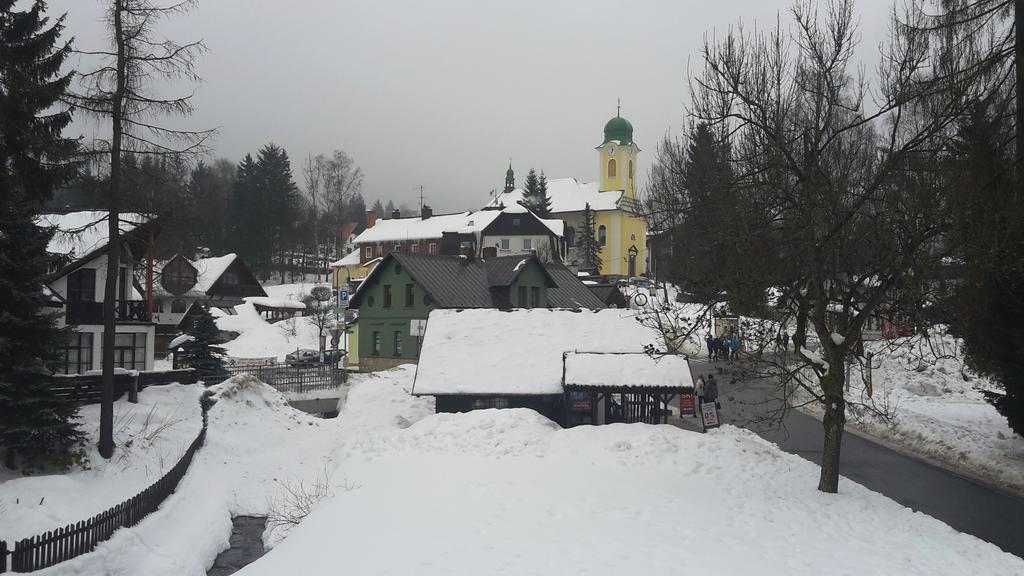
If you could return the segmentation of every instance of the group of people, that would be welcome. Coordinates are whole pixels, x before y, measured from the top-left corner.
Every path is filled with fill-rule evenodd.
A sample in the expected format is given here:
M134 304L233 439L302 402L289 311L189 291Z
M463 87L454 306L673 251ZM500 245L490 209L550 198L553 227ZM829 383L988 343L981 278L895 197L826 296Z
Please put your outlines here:
M789 344L790 340L790 336L787 330L783 330L777 334L775 338L775 343L776 351L780 350L784 352L788 351Z
M715 337L709 334L706 338L709 356L712 361L727 360L734 360L739 358L739 352L741 348L741 342L735 333L728 335L724 334L718 337Z

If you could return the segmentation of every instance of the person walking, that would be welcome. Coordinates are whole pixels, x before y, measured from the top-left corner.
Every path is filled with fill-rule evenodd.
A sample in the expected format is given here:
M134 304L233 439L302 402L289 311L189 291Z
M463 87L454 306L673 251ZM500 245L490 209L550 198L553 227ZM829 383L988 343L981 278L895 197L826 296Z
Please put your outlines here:
M789 341L790 339L788 332L789 331L783 330L782 335L783 351L784 353L788 352Z
M704 390L706 384L703 376L699 376L696 382L694 389L694 393L697 400L698 405L704 402L703 398Z
M718 400L719 394L718 385L716 380L714 374L710 374L706 382L704 383L703 390L702 402L713 403L720 409L720 404Z
M729 344L731 355L731 359L736 360L739 358L740 341L735 332L730 339Z
M715 348L713 339L711 334L709 333L706 338L706 342L708 349L709 359L713 361L715 358Z

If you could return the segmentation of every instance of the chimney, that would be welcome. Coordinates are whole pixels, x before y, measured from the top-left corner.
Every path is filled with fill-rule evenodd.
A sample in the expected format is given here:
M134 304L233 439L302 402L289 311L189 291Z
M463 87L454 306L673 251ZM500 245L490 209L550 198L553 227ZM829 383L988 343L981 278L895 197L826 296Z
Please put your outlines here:
M372 228L375 224L377 217L375 210L367 209L366 212L366 228Z
M421 219L425 220L432 216L432 211L431 207L427 205L423 205L421 208Z
M391 218L394 219L399 219L403 216L401 216L401 211L397 209L392 210Z

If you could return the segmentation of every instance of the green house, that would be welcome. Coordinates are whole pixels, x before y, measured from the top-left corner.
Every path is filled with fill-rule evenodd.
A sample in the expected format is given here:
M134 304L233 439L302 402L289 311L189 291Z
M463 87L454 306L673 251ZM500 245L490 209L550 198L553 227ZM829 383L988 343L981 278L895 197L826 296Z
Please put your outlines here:
M385 257L360 286L348 305L359 312L358 346L360 368L365 371L383 370L405 363L416 362L427 317L432 309L496 308L501 309L526 308L605 308L603 302L578 280L573 273L558 263L543 263L535 256L513 256L482 259L460 256L446 256L417 253L393 252Z

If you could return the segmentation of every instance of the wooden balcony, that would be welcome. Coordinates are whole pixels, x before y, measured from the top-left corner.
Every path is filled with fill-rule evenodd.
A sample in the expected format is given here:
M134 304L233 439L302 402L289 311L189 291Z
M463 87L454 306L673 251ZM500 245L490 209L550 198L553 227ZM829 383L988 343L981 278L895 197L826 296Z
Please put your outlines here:
M80 302L68 301L67 306L67 323L77 325L103 325L103 302ZM115 317L117 322L149 322L150 318L147 312L147 303L143 300L120 300L115 302Z

